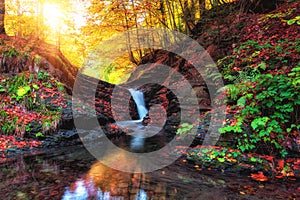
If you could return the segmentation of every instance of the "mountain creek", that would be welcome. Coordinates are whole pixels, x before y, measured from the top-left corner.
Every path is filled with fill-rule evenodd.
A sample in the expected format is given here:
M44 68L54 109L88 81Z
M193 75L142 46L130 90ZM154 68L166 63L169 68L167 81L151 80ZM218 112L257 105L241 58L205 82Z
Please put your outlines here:
M2 199L115 199L113 200L130 199L142 200L151 199L176 199L180 200L185 199L231 199L297 199L299 194L299 185L289 181L274 181L262 182L254 181L243 175L212 170L200 170L196 168L193 163L186 162L184 157L180 158L172 164L159 170L148 173L127 173L112 169L104 165L93 157L82 145L76 145L74 146L57 148L41 151L37 153L25 156L18 156L4 163L0 163L0 183L0 194Z

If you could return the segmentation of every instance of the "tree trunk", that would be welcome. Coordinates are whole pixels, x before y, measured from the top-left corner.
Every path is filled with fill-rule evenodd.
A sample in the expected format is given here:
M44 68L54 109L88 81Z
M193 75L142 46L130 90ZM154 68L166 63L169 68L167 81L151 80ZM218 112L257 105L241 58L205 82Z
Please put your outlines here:
M5 14L5 0L0 0L0 34L5 34L4 20Z

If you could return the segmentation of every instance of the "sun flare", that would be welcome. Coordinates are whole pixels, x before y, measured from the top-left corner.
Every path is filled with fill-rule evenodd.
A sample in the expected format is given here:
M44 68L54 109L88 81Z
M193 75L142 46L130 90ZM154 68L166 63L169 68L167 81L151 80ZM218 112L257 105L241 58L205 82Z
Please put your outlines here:
M45 19L45 23L51 27L51 29L58 29L60 25L63 15L63 13L59 5L50 3L45 3L44 6L44 10L43 15Z

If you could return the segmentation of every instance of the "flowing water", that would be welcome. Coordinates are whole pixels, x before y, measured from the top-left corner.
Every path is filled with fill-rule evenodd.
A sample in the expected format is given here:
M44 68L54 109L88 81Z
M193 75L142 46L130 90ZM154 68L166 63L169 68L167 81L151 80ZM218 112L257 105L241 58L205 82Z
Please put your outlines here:
M39 155L21 156L0 164L0 196L2 200L21 199L43 199L84 200L89 199L112 200L208 200L260 199L287 199L288 196L296 195L297 185L288 182L270 183L260 183L251 181L249 177L223 173L216 171L198 170L191 164L182 162L183 158L178 160L171 165L162 169L149 173L138 174L134 173L125 173L107 167L103 165L89 154L82 145L72 147L50 150Z
M137 110L139 115L140 120L141 120L147 115L148 111L145 105L144 96L143 92L135 89L129 89L129 91L131 94L137 106Z
M144 151L144 143L146 135L144 135L148 132L142 124L143 119L147 116L148 111L145 105L144 96L143 92L140 91L135 89L129 89L134 101L136 104L139 117L139 120L121 122L117 123L120 127L127 128L131 128L131 130L133 130L131 134L133 136L130 141L130 150L134 152Z

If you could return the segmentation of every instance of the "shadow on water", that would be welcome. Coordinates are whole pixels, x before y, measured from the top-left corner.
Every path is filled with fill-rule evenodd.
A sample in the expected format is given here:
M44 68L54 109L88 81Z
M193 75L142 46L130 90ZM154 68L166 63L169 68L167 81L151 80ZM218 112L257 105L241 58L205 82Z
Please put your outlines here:
M171 165L162 169L149 173L126 173L115 170L105 166L93 158L83 146L75 146L66 148L50 150L44 153L34 156L18 157L5 163L0 164L0 193L1 199L67 199L77 200L82 199L123 200L146 200L150 199L167 200L176 200L189 199L193 200L224 199L279 199L285 195L289 195L297 191L297 186L287 183L260 183L252 181L247 177L244 177L233 174L224 174L214 171L197 171L191 164L183 163L181 158ZM252 190L252 194L248 193Z

